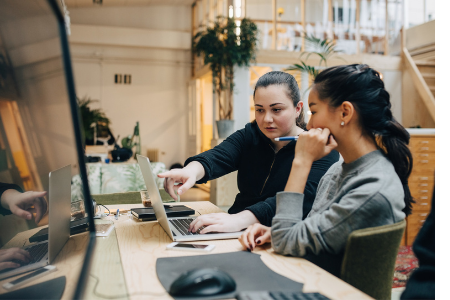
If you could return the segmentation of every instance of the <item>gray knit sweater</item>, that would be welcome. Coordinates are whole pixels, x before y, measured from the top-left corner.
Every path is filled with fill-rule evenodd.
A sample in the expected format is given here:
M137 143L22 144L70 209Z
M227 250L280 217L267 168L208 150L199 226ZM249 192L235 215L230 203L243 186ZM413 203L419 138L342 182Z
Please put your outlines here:
M391 162L378 150L367 154L353 162L346 164L341 160L334 164L321 179L312 209L306 219L302 221L303 194L288 192L277 192L277 209L272 225L272 248L280 254L304 257L308 258L334 274L339 271L342 256L349 234L354 230L396 223L404 219L406 215L401 211L404 207L404 194L402 185ZM328 262L321 265L320 260ZM334 264L333 268L330 264Z

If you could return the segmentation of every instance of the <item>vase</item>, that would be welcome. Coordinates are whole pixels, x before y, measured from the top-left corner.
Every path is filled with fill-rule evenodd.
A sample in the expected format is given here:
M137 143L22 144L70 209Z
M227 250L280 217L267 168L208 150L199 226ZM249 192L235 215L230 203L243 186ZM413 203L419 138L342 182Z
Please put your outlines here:
M219 120L217 121L216 122L217 126L218 134L219 139L224 139L230 135L234 132L234 120Z

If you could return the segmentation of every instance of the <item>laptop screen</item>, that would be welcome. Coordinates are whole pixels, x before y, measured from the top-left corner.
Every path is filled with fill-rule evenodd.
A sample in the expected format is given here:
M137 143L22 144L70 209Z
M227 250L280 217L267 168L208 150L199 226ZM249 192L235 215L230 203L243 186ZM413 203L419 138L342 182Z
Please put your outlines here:
M49 173L67 165L71 165L72 184L71 188L72 214L78 209L87 212L91 231L85 259L76 291L82 296L87 277L84 273L89 271L90 259L95 239L95 230L86 171L75 90L68 44L63 15L57 0L31 0L27 1L5 0L0 2L0 189L2 204L0 211L0 250L8 248L16 242L18 236L48 223L48 209ZM21 200L24 204L18 210L16 205L9 206L14 200L8 200L10 195L24 194L31 191L38 192L46 191L47 195L37 194L34 200ZM31 218L27 217L31 213Z

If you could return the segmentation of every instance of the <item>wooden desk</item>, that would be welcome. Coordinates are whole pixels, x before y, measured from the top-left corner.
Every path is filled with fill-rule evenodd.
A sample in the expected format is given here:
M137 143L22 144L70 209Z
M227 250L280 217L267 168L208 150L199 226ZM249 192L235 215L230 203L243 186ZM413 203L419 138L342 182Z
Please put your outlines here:
M23 287L36 284L45 281L62 276L66 276L66 285L62 299L72 299L81 269L84 258L88 240L88 233L83 233L71 237L60 252L52 265L56 265L57 271L53 272L22 286ZM28 238L36 232L44 227L40 227L22 232L18 234L2 248L21 247L29 245ZM24 275L24 273L10 278L0 280L0 294L9 292L3 288L3 284L11 281Z
M154 298L163 299L171 299L158 280L155 268L157 258L196 255L202 254L197 252L181 251L169 251L164 248L172 241L157 222L137 222L127 216L121 216L118 221L115 221L116 231L127 288L131 299L148 299L153 297L149 295L137 295L141 293L149 292L164 295ZM322 269L304 259L284 256L274 253L270 245L256 248L254 253L260 254L263 261L272 270L293 280L304 283L304 292L319 292L332 299L371 299L370 297ZM210 254L238 251L243 251L242 247L237 239L220 240L192 242L202 244L215 244L215 248ZM186 202L173 204L180 204L189 206L202 214L217 212L222 212L219 208L209 202ZM109 209L126 208L138 207L135 205L114 205Z
M93 289L96 285L96 294L100 293L105 296L129 295L129 299L135 300L142 299L171 299L158 280L155 268L157 258L196 255L202 253L183 251L166 251L166 245L172 242L168 236L157 222L138 222L126 215L121 215L117 221L112 217L107 218L115 223L115 231L107 238L99 238L94 256L94 262L91 272L99 278L99 282L90 277L88 284L88 294L85 298L94 299L102 299L93 294ZM293 280L304 284L303 292L319 292L332 299L373 299L358 290L313 264L304 259L284 256L274 253L270 245L265 245L257 248L254 252L261 255L263 262L274 271ZM45 277L41 281L63 275L67 275L67 285L62 299L69 299L74 291L74 286L80 270L76 265L80 265L83 258L82 253L87 241L87 234L82 234L71 238L58 257L56 263L58 271ZM213 244L217 247L210 254L238 251L244 250L237 239L220 240L193 242ZM219 208L209 202L185 202L173 204L180 204L189 206L202 214L221 212ZM113 205L107 207L114 211L119 208L129 209L133 207L142 207L141 205L130 204L126 205ZM121 264L118 263L117 251L111 250L114 246L116 234ZM0 293L5 292L0 286ZM2 280L1 284L10 280ZM126 287L122 286L125 281ZM33 284L39 282L34 280Z

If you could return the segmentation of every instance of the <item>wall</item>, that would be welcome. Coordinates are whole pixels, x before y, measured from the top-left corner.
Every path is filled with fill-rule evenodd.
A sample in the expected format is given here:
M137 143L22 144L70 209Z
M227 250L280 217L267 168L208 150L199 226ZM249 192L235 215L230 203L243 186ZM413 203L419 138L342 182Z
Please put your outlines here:
M236 76L235 80L236 88L240 90L234 94L234 107L235 131L242 128L255 116L250 114L251 107L253 104L252 97L253 90L250 84L250 70L242 68L237 68L235 72ZM383 69L383 64L368 64L383 73L383 79L386 89L389 93L392 106L392 113L398 122L402 123L402 71L393 69ZM308 77L303 75L300 87L305 112L308 112L308 98L309 92L305 92L309 86ZM289 65L262 63L257 63L256 66L263 67L270 67L272 71L284 70ZM309 119L307 114L305 114L306 121ZM247 118L250 115L250 119Z
M174 6L107 7L69 8L72 26L72 33L70 37L71 49L78 97L87 96L100 101L95 106L103 109L112 122L111 129L115 136L120 135L120 139L132 133L136 121L140 121L140 130L143 155L148 148L160 148L159 160L165 163L167 167L176 162L183 163L186 158L187 116L187 86L190 75L190 21L191 11L190 6ZM114 74L132 74L132 85L127 85L114 83Z
M252 19L263 20L272 20L273 13L272 12L272 0L247 0L246 6L247 12L247 17ZM300 1L296 0L277 0L277 8L284 8L284 13L279 20L284 21L290 21L301 22L301 16ZM306 0L305 6L306 10L306 22L322 22L323 16L323 1L311 0Z

